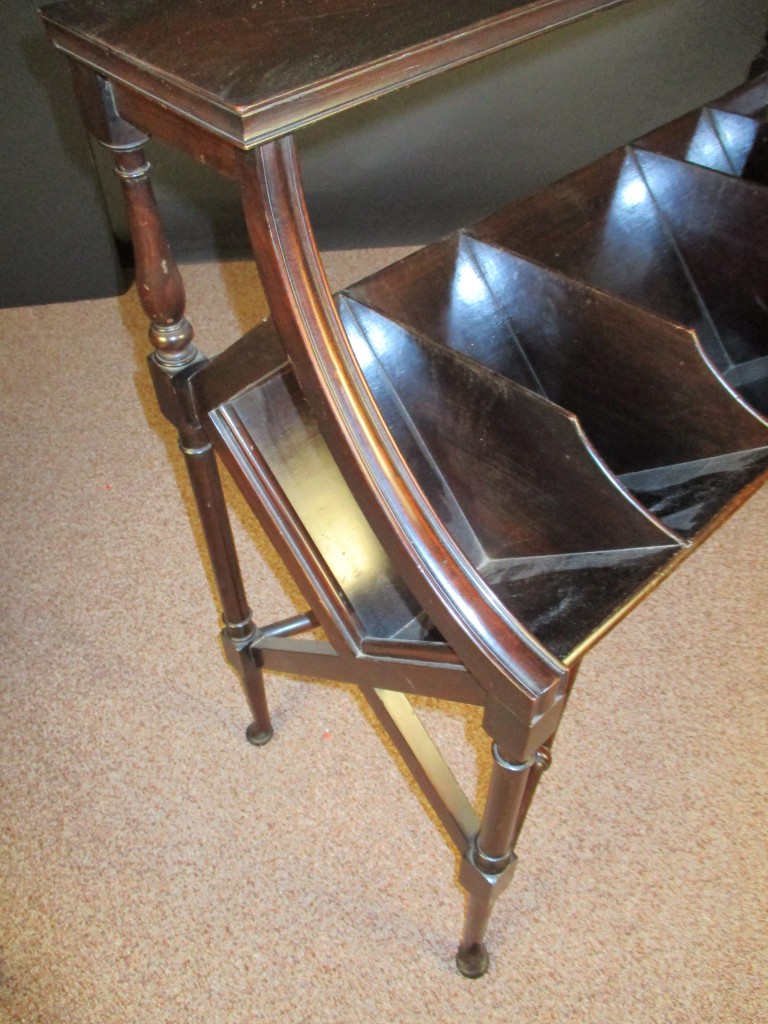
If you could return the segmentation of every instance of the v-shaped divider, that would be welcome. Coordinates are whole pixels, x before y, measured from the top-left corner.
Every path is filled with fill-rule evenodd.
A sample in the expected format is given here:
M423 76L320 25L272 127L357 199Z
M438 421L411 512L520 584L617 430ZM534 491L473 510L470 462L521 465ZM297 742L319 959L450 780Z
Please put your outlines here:
M218 166L239 181L259 269L269 291L274 317L305 395L348 484L358 491L378 535L422 605L441 626L474 675L442 651L435 660L427 643L418 648L422 658L413 670L421 687L430 672L463 677L468 689L448 688L450 697L484 704L487 731L504 739L493 746L494 764L482 825L402 693L406 685L416 690L404 660L364 652L356 615L278 482L262 468L244 425L226 399L201 406L194 378L206 374L183 313L184 291L159 223L142 150L144 138L118 116L111 87L85 70L91 85L83 90L84 107L98 136L116 152L117 168L126 189L141 271L149 270L141 296L157 351L151 362L162 410L178 428L221 594L229 655L238 663L247 689L247 669L252 668L254 727L263 711L261 727L249 737L262 744L271 734L258 668L275 666L313 676L325 661L336 679L347 673L357 682L405 755L420 785L445 821L472 870L462 875L470 894L466 929L457 961L463 973L478 977L488 965L482 941L492 899L513 860L513 848L537 763L543 765L576 670L552 655L494 599L450 533L434 516L375 403L336 314L308 224L291 139L267 145L258 152L228 153ZM256 631L247 607L215 462L201 418L209 411L218 437L254 503L260 507L318 611ZM337 645L292 639L315 626L321 620ZM259 375L259 383L282 379L284 367L278 362ZM205 162L217 147L187 144ZM575 552L550 551L543 558L585 554L578 544ZM632 190L618 197L632 206ZM400 689L381 687L400 678Z
M768 230L768 218L763 200L764 186L671 159L663 155L637 148L635 156L655 202L708 309L728 357L728 364L721 368L725 379L762 413L768 415L768 296L768 260L761 242ZM701 221L707 224L709 245L702 242Z
M474 237L503 247L658 314L695 331L706 353L727 381L759 412L768 413L768 260L762 244L768 225L762 186L636 147L629 147L607 155L595 163L489 217L471 229Z
M768 186L768 75L764 75L743 85L699 111L694 111L636 140L632 145L638 152L646 151L721 173L750 184ZM731 364L724 367L724 374L729 383L741 393L749 403L764 414L768 414L768 350L765 345L765 332L757 328L745 353L737 350ZM746 232L735 232L747 239L751 233L760 235L766 226L752 224L752 210L746 215L749 222ZM723 197L730 217L732 203L740 196L748 196L750 192L739 192L738 187Z
M471 228L471 237L494 244L612 295L623 298L679 324L695 329L706 351L720 369L730 364L718 331L648 187L634 154L624 147L532 195L497 212Z
M691 112L634 141L635 147L661 153L671 158L700 166L729 175L755 181L756 166L750 174L749 166L765 126L761 122L738 113L707 107Z
M244 204L259 268L272 297L275 322L312 417L381 544L421 608L438 625L462 661L455 665L420 642L411 675L406 659L365 651L354 609L330 572L278 482L271 512L280 535L280 510L287 507L295 539L289 552L300 574L307 552L320 570L313 596L321 609L324 587L337 603L337 619L348 627L340 645L296 639L269 628L249 646L254 661L264 668L356 682L396 744L420 787L466 858L462 880L471 895L460 959L468 973L482 973L482 936L492 900L514 859L513 848L538 750L552 738L564 705L568 682L585 647L662 576L680 550L678 539L647 514L603 468L603 482L614 481L580 508L582 485L591 490L600 460L568 412L425 338L412 335L404 348L389 324L384 329L395 342L377 349L375 316L356 308L353 318L365 321L367 353L341 324L321 268L308 225L291 141L283 140L241 157ZM437 748L417 721L405 695L408 689L483 705L487 731L504 739L495 748L491 787L482 826ZM493 498L504 492L498 481L514 479L511 529L467 471L471 442L487 444ZM256 461L240 408L212 409L212 419L245 477ZM605 591L607 582L619 588L603 627L578 619ZM639 178L637 159L629 157L630 177L608 200L633 207ZM539 370L512 329L523 369L532 371L536 389L546 390ZM575 629L574 636L541 638L545 623L559 617ZM521 595L538 593L541 628L532 629ZM530 431L537 435L539 462L516 472L525 460ZM591 589L570 583L569 570L590 572ZM512 453L496 429L512 416ZM261 389L289 382L283 368L278 368ZM636 565L639 551L642 563L639 578L615 572L617 556L624 574ZM566 592L553 602L549 587L566 579ZM694 291L696 315L706 321L707 311ZM385 357L393 360L382 379L375 366ZM253 420L271 424L266 406ZM620 216L613 226L626 235L629 227ZM462 397L473 412L464 423ZM661 236L669 244L668 226L660 224ZM688 283L686 266L676 266ZM671 245L672 267L679 255ZM606 263L609 250L597 254Z
M768 181L768 72L749 82L709 105L708 109L725 149L729 155L735 173L744 179L766 185Z
M464 515L450 526L482 578L521 622L565 660L595 641L607 621L614 621L629 600L679 551L680 540L647 514L617 482L589 443L572 414L430 338L408 330L352 298L341 299L341 311L347 334L400 450L408 450L414 432L430 454L429 465L441 468L437 478L416 473L421 487L429 497L447 488L455 497Z
M761 184L768 184L768 126L764 120L758 120L738 113L706 107L702 115L708 117L715 131L728 163L728 168L711 168L732 174L745 180ZM691 162L709 166L705 161L686 157Z
M688 540L715 517L768 460L768 431L764 422L738 399L708 361L694 332L488 242L474 240L471 228L408 257L346 290L351 298L399 325L401 331L415 331L576 414L594 447L620 481L670 528ZM372 339L382 332L392 347L398 327L377 326L374 312L357 314Z
M316 249L304 203L292 139L283 139L240 157L240 178L246 218L262 280L270 293L273 317L301 387L330 450L379 540L421 607L485 691L492 732L504 738L506 750L523 759L556 729L568 674L565 665L523 627L483 583L446 526L433 511L391 435L358 364L339 319Z
M462 236L430 247L351 290L364 298L385 296L397 315L416 320L433 337L479 361L581 413L619 478L689 537L755 476L765 452L744 453L744 447L764 445L764 431L708 372L689 333L490 244ZM457 356L445 359L430 341L407 337L391 322L342 299L342 312L355 357L387 430L420 489L480 577L526 627L562 659L585 649L625 600L667 560L678 538L663 535L619 543L605 524L631 522L630 507L614 487L582 517L567 512L586 484L567 484L578 467L600 466L600 460L581 434L573 461L541 468L542 459L556 462L570 434L541 445L558 421L559 413L485 371L485 376ZM261 478L262 491L274 497L265 528L284 517L291 527L277 530L278 544L304 533L292 556L299 570L316 567L307 595L337 649L358 649L367 637L388 644L442 640L394 569L332 457L281 348L257 386L243 391L211 415L241 473ZM486 437L486 450L500 467L510 451L510 437L497 436L499 425L518 415L518 408L528 410L510 436L522 455L537 450L536 462L520 475L512 462L503 472L514 483L512 504L492 497L481 507L488 482L474 494L469 477L482 479L487 456L457 476L450 445L458 427L472 419L464 449ZM598 535L588 544L577 532L594 519L594 507L600 508ZM521 445L520 437L546 412L538 436ZM374 367L385 355L391 366L382 376ZM606 501L623 506L606 521ZM514 550L503 547L510 528L516 535ZM501 399L498 415L489 416L487 405ZM543 474L537 490L525 482ZM355 341L362 327L368 342ZM670 360L677 375L663 371ZM543 497L557 505L542 509ZM445 415L454 427L444 430Z
M762 187L639 148L633 148L632 153L652 200L673 240L681 260L712 318L732 366L768 353L768 260L762 243L768 232L768 217Z

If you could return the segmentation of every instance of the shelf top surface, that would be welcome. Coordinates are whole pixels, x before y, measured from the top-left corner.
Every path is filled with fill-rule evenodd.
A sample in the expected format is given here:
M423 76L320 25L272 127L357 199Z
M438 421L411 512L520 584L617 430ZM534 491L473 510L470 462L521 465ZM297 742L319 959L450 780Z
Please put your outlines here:
M622 4L625 0L404 0L183 0L64 0L41 8L49 33L58 47L107 75L172 106L180 113L246 145L255 144L332 113L595 12Z

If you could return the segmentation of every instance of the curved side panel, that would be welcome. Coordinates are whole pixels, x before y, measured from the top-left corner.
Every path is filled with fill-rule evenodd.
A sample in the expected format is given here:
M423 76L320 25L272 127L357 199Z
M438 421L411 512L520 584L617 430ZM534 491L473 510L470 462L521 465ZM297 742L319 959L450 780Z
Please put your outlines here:
M507 612L474 570L429 505L388 432L351 349L321 267L304 204L293 140L286 138L240 156L240 179L247 224L259 271L272 302L273 317L305 395L340 468L395 565L423 607L480 683L518 718L528 725L560 698L566 669Z

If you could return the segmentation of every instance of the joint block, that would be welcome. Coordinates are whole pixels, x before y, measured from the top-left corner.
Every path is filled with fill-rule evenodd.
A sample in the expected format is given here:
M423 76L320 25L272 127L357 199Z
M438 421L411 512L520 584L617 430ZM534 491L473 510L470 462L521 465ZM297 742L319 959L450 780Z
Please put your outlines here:
M262 659L258 648L252 646L254 641L259 636L259 630L250 622L250 632L244 637L233 636L228 627L221 631L220 636L226 658L232 668L239 673L247 666L252 665L261 669Z
M508 887L513 877L517 861L517 857L512 853L506 865L498 872L491 872L483 870L477 865L475 857L476 851L476 842L473 842L462 860L459 871L459 881L463 888L472 896L485 896L493 900Z
M551 707L536 719L532 725L525 724L497 700L490 698L486 707L482 726L511 759L521 763L531 760L537 753L540 747L555 734L566 703L562 694Z
M146 358L160 410L167 420L173 424L180 433L188 432L190 428L199 429L201 425L201 418L198 411L192 379L199 370L207 363L207 359L198 353L195 361L170 376L166 368L158 361L157 353L153 352Z

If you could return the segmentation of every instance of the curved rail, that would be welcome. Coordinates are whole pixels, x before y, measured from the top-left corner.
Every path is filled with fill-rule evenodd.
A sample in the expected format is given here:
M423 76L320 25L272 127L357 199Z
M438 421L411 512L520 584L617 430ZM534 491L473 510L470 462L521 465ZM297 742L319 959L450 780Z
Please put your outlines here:
M260 274L272 304L272 315L306 397L341 470L397 568L417 599L483 687L527 727L559 701L566 668L511 616L471 566L428 503L388 431L350 347L320 261L307 215L293 140L289 136L240 156L240 181L249 232Z

